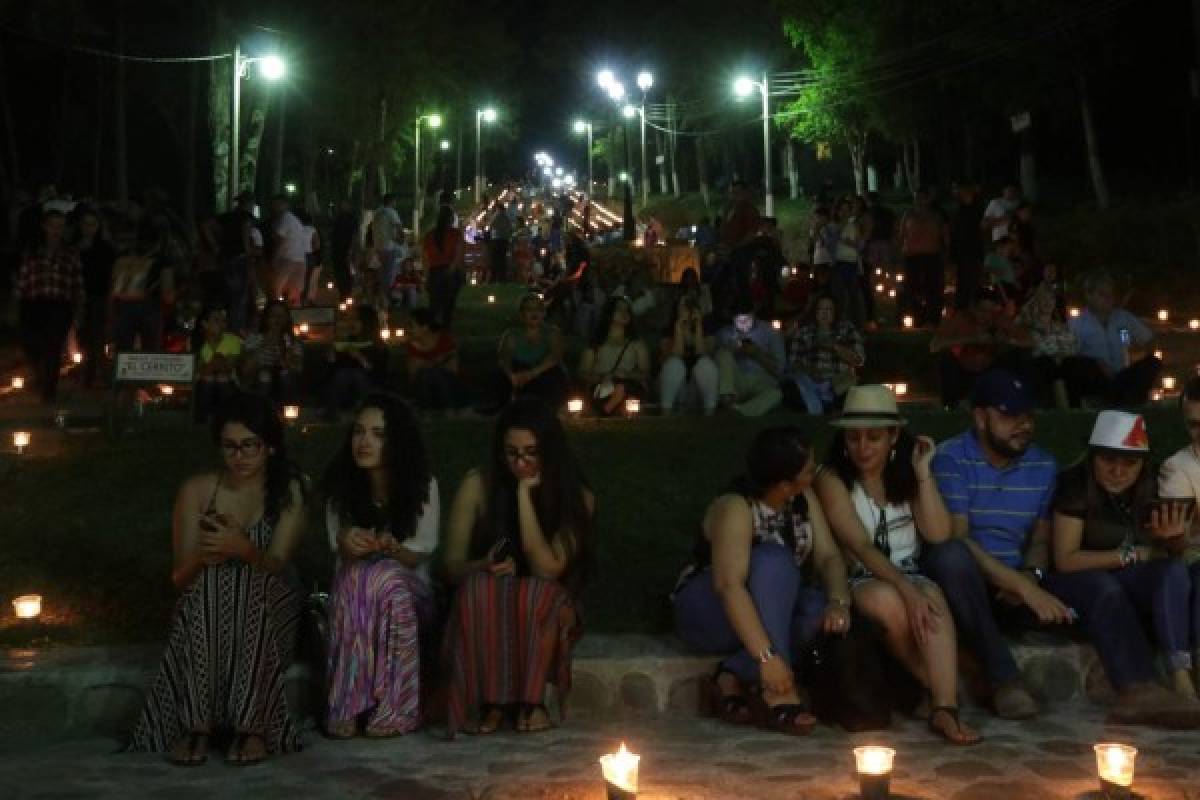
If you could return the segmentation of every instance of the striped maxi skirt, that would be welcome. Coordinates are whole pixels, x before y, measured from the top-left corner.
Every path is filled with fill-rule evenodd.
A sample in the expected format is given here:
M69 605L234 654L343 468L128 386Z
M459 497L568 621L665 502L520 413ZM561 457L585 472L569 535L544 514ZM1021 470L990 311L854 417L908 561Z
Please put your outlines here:
M447 696L447 727L450 738L470 719L477 719L481 705L543 704L546 683L556 684L560 718L566 718L567 695L571 684L571 653L583 630L572 598L558 582L532 577L496 577L487 572L477 572L463 584L456 596L445 636L444 655L450 672Z
M390 559L374 561L359 560L340 566L335 578L331 599L329 660L329 724L354 720L361 714L369 712L367 727L401 733L413 731L420 725L420 660L419 631L432 615L431 595L424 582Z
M188 732L225 728L262 735L269 753L300 750L299 735L286 703L285 672L293 654L302 603L301 593L288 576L275 575L239 562L231 562L205 567L177 602L167 646L159 670L148 691L144 707L128 747L130 751L165 752Z

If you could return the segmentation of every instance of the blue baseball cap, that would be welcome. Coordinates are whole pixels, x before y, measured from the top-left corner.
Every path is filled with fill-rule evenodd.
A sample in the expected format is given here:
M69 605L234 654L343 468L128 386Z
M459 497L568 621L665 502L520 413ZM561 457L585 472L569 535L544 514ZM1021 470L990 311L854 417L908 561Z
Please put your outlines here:
M992 369L978 378L975 385L973 395L973 407L978 408L993 408L1007 415L1014 416L1028 413L1036 409L1036 402L1025 382L1011 372L1001 369Z

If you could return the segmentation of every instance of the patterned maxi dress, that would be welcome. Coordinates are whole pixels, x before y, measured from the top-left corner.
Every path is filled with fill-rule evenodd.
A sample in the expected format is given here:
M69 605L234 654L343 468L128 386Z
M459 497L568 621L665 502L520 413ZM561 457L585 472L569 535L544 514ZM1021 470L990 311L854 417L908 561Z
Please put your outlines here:
M165 752L189 731L226 728L263 735L268 753L300 750L297 730L287 706L284 675L294 650L302 598L297 586L285 575L276 575L232 559L220 565L205 567L181 596L175 609L167 647L159 670L147 694L144 708L132 736L130 751ZM269 548L274 525L264 518L245 532L262 553Z

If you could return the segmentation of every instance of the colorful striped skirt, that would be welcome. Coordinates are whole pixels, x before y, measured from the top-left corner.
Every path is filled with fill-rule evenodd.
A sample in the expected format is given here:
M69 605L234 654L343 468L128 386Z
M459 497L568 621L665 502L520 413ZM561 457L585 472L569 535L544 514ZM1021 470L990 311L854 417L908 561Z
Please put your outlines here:
M497 577L482 571L471 576L458 591L447 627L444 652L450 674L447 695L447 729L451 738L469 720L477 719L481 705L542 704L547 683L556 684L561 719L566 717L566 700L571 680L571 653L582 632L579 618L572 598L558 582L532 577Z
M419 630L432 617L432 603L429 589L422 580L406 570L393 559L375 561L360 560L341 565L336 574L330 603L330 640L328 661L329 691L328 722L334 724L353 720L368 712L367 729L403 733L414 730L420 725L420 661Z

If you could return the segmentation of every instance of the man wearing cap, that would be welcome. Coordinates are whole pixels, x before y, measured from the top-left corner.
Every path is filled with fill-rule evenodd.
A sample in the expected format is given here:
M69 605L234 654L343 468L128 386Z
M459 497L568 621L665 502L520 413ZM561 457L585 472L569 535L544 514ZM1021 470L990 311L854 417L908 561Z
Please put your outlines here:
M1047 547L1057 466L1052 455L1031 444L1034 428L1034 400L1027 384L1010 372L994 369L980 377L974 389L973 428L941 444L931 467L952 521L953 538L930 548L922 560L923 571L941 585L963 640L973 649L990 681L994 710L1000 718L1019 719L1035 716L1039 708L1021 681L1020 672L999 627L1030 622L1065 623L1071 620L1067 607L1040 586L1048 561Z
M1200 708L1191 674L1192 663L1189 609L1191 583L1185 563L1163 544L1183 538L1188 512L1186 504L1158 502L1146 424L1141 415L1108 409L1097 416L1084 459L1061 474L1054 504L1053 544L1055 569L1045 580L1045 588L1076 610L1118 695L1108 720L1112 724L1158 724L1170 727L1190 728L1200 726ZM1169 692L1156 684L1156 650L1160 653L1175 692Z
M1190 443L1165 461L1159 471L1158 492L1160 498L1185 498L1194 504L1200 497L1200 377L1193 377L1184 387L1180 402L1183 419ZM1187 534L1168 544L1189 564L1192 585L1190 608L1195 683L1200 687L1200 515L1196 514L1196 505L1190 505L1191 519Z
M1146 348L1154 339L1153 331L1135 315L1125 309L1116 307L1114 280L1109 274L1101 272L1089 275L1084 284L1086 308L1078 318L1069 319L1069 327L1078 339L1080 359L1076 359L1067 385L1077 385L1084 396L1099 395L1107 405L1126 407L1144 404L1162 368L1162 361L1150 353L1135 361L1130 352L1134 348Z
M978 377L995 366L1005 366L1022 374L1028 374L1027 366L1031 359L1032 336L1028 330L1016 325L1006 313L1002 296L995 288L984 287L977 290L971 306L942 321L931 340L930 351L938 356L942 405L948 409L954 409L969 396Z

